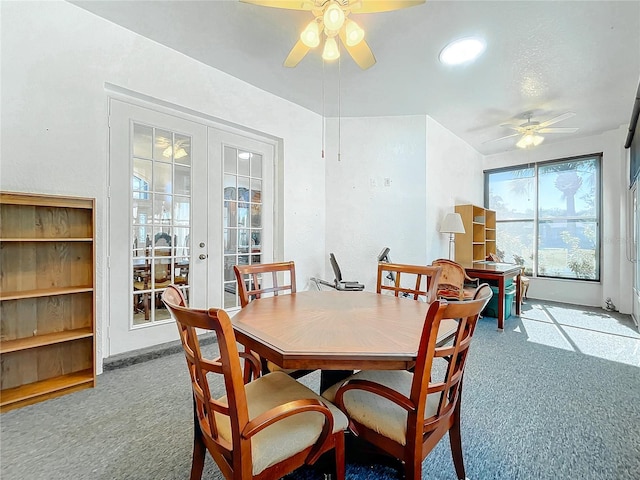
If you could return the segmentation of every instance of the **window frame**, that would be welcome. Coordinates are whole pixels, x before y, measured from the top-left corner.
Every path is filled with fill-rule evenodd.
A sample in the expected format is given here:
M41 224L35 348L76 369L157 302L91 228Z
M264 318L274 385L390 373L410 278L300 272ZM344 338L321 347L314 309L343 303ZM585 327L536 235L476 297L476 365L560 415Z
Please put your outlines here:
M533 222L532 252L533 256L531 269L524 272L532 277L562 280L593 282L601 283L602 265L602 203L603 199L602 182L602 165L603 153L597 153L549 160L484 170L484 202L485 208L490 208L490 175L528 169L533 169L533 178L535 195L533 213L533 217L517 219L501 219L499 213L496 211L496 230L498 231L501 224ZM540 216L540 169L547 166L565 164L582 161L583 160L595 160L595 189L598 197L594 203L595 212L593 217L584 217L570 216L566 214L562 217L556 217L556 221L595 222L595 269L594 278L585 278L557 275L540 273L541 266L540 259L540 232L542 224L554 223L554 217Z

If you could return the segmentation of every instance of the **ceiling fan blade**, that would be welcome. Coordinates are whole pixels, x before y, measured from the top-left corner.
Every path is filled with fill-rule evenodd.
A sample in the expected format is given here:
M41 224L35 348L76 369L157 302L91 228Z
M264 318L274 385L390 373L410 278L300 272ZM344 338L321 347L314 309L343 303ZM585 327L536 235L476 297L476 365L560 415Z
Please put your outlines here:
M361 40L356 46L347 46L345 28L343 27L339 33L340 38L347 51L359 67L364 70L368 69L376 63L376 60L370 48L365 40Z
M352 12L357 14L362 13L371 13L391 11L418 5L425 3L425 0L359 0L361 1L350 2L349 8Z
M516 131L523 134L524 130L523 128L519 126L506 123L498 125L501 127L508 128Z
M539 133L574 133L580 129L576 127L553 127L551 128L543 128L538 130Z
M258 6L278 8L286 9L299 10L311 10L314 6L314 2L311 0L240 0L241 3L253 4Z
M292 68L296 66L304 57L309 51L310 47L306 46L300 39L291 50L285 60L283 66Z
M510 138L520 135L519 133L514 133L516 134L513 134L490 140L481 143L483 144L495 142Z
M571 112L567 112L544 122L541 122L538 126L538 128L543 128L569 118L575 116L575 113Z

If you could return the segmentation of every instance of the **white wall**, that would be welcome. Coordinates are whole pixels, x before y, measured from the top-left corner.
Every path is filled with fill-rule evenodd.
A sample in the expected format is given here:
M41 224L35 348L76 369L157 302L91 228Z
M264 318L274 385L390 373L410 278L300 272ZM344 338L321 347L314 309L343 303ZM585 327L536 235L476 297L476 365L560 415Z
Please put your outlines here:
M553 144L543 144L531 150L521 150L488 156L484 160L484 168L489 169L597 153L603 152L602 169L602 248L601 283L578 281L531 278L529 293L531 297L591 306L604 306L606 297L610 297L618 309L624 313L631 313L632 285L632 263L628 261L625 254L628 235L626 227L627 223L628 167L628 156L623 147L628 127L624 125L619 128L597 136L571 139Z
M106 294L106 233L107 141L108 135L106 82L265 133L282 140L284 147L284 258L296 260L300 282L323 269L325 220L324 209L324 162L321 158L321 118L316 114L272 95L109 22L69 3L54 1L40 2L0 2L2 63L1 108L2 138L0 172L1 190L97 197L97 337L98 360L102 358L105 332L108 324Z
M454 211L454 205L467 204L484 205L483 192L483 157L469 145L430 117L427 117L427 175L426 179L427 233L428 259L432 260L436 258L448 258L449 250L449 235L439 233L440 223L446 214Z
M482 156L449 131L427 116L400 116L396 117L344 118L340 121L341 158L338 162L338 128L336 119L330 119L327 130L326 187L326 252L334 252L339 262L345 279L359 281L365 284L367 290L375 290L378 253L386 246L391 247L390 255L393 262L428 264L435 258L448 256L448 236L438 233L439 223L446 212L452 211L456 203L481 202L483 189ZM331 281L334 277L327 261L324 279Z

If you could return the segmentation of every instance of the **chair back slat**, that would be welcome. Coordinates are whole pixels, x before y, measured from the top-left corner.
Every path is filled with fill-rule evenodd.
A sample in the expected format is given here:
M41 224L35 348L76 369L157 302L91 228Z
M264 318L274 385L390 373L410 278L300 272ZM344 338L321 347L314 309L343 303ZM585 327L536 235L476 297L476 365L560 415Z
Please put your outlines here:
M391 292L397 297L401 296L410 297L416 300L423 297L427 303L432 303L436 298L436 287L438 283L441 269L439 267L416 265L399 264L379 262L377 276L377 286L376 290L379 294L385 291ZM392 285L385 284L385 279L391 279Z
M174 285L170 285L163 294L163 300L177 325L184 351L191 380L196 410L200 427L209 444L213 443L226 452L224 455L231 459L231 451L238 455L251 450L248 444L241 447L242 439L238 432L247 424L249 419L241 365L235 337L230 319L224 310L217 309L201 310L188 308L182 292ZM196 328L215 332L220 352L219 358L209 359L203 355L197 335ZM222 375L226 395L222 401L212 398L208 374ZM232 443L220 436L218 421L220 415L227 417L231 425Z
M424 432L437 428L447 417L451 415L459 400L464 371L471 341L480 314L493 294L492 289L488 285L484 284L477 289L473 299L464 301L447 302L443 300L433 303L428 310L427 315L421 338L411 391L411 398L424 415L428 394L439 393L440 397L435 414L424 422L423 428ZM458 319L458 325L452 345L441 347L436 346L439 323L444 318ZM443 380L439 381L432 379L433 358L443 358L447 361Z
M282 292L295 293L296 289L295 266L294 261L284 262L264 264L240 265L234 265L234 272L236 277L240 302L243 308L253 299L260 298L265 295L273 294L275 296Z

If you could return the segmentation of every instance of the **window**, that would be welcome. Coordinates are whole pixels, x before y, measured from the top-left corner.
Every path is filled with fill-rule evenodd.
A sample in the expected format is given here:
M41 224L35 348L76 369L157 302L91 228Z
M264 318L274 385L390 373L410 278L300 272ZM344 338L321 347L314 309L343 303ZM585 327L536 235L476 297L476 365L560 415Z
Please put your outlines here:
M485 171L485 205L496 211L497 253L507 261L524 265L526 274L544 277L600 281L600 170L601 154L536 164Z

